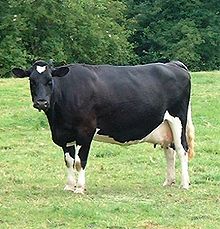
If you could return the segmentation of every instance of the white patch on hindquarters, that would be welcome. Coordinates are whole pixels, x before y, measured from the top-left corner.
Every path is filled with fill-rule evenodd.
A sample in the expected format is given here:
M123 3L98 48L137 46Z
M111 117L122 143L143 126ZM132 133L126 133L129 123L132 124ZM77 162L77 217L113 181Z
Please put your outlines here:
M181 143L182 126L180 119L178 117L174 117L170 115L168 111L167 110L164 116L164 120L168 121L169 124L173 134L174 142L176 151L184 151L183 147Z
M189 187L189 183L188 164L188 153L186 152L185 151L181 143L182 127L182 125L180 120L178 117L174 117L170 115L168 111L166 111L164 118L164 120L167 120L169 124L173 134L174 143L175 145L175 149L179 156L181 162L182 174L181 184L184 189L188 189Z
M46 71L46 65L44 66L36 66L36 71L41 74L42 73L45 71Z

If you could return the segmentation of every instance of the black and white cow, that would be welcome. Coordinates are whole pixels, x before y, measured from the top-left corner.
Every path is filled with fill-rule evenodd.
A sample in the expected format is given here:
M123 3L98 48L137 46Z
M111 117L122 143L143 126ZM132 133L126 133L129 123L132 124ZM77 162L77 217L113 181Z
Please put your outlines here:
M30 69L26 70L15 68L11 71L18 77L29 77L31 94L34 107L45 112L50 126L54 143L62 147L67 168L67 183L64 190L70 190L77 193L83 193L85 189L85 169L92 139L94 139L105 142L116 143L124 145L142 142L148 142L161 145L164 149L167 162L167 174L164 185L169 186L175 182L175 150L178 154L181 162L182 173L181 182L183 188L188 189L189 185L188 164L188 156L193 155L194 139L194 128L192 123L190 103L190 94L191 88L190 75L185 65L178 61L164 64L160 63L156 63L144 65L132 66L93 65L79 64L72 64L56 68L52 68L49 64L43 61L36 61ZM75 176L78 171L78 180Z

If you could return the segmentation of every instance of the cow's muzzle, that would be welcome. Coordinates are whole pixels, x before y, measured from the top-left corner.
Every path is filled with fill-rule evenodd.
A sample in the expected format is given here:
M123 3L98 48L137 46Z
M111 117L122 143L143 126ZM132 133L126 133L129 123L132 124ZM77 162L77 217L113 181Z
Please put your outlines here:
M33 107L39 110L40 113L41 110L46 111L49 109L49 102L45 100L38 100L34 102Z

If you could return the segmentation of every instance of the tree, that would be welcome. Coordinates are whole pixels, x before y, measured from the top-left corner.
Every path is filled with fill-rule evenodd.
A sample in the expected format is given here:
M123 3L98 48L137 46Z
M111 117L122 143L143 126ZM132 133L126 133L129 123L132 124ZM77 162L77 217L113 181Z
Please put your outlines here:
M183 1L185 0L169 0L165 1L161 0L127 0L128 9L127 14L128 19L132 20L134 23L130 25L136 31L130 40L135 46L135 51L140 58L140 63L145 63L163 60L179 59L188 65L191 70L202 70L215 69L219 68L220 62L220 39L219 35L220 27L220 19L219 15L220 7L220 1L216 0L207 1L203 0Z
M27 66L37 59L52 59L58 63L82 62L96 64L100 63L119 64L128 64L134 57L132 46L128 41L129 31L125 29L125 22L124 15L125 5L119 1L109 0L95 1L97 0L78 0L74 1L70 0L44 0L40 1L34 0L5 0L4 8L5 12L1 15L2 22L0 28L0 49L1 47L0 59L2 67L0 70L0 77L6 76L12 67L20 65Z
M13 64L15 60L16 60L18 64L22 66L26 64L26 58L28 58L28 56L23 43L22 42L21 35L23 28L23 23L20 19L19 21L16 14L15 14L11 11L12 7L10 3L10 2L4 0L1 2L0 15L0 77L3 76L10 76L10 68Z
M201 57L201 63L200 61L201 68L199 69L206 70L220 69L220 1L214 0L204 1L206 0L201 0L201 6L200 17L196 17L195 20L197 21L203 42L201 44L198 48L198 52Z

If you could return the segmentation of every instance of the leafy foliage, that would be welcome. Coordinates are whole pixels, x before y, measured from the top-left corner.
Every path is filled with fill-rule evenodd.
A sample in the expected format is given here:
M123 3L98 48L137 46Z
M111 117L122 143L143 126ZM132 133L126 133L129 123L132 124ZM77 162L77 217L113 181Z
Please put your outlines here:
M2 0L0 6L0 77L9 77L11 68L15 66L29 66L35 59L52 59L58 64L76 62L95 64L105 63L112 64L137 64L178 59L184 62L192 70L204 70L219 69L220 63L220 0L199 0L187 1L181 0L177 1L171 0L77 0Z
M216 0L207 1L203 0L186 1L182 0L177 1L173 0L169 0L165 1L161 0L147 0L143 1L127 0L128 10L127 17L131 19L134 23L130 26L136 31L129 41L135 44L135 50L139 57L141 63L152 62L160 60L179 59L184 62L193 70L218 69L220 64L220 38L219 34L220 26L220 2Z
M50 0L34 1L36 0L5 0L4 11L0 12L0 17L2 22L0 26L0 47L1 51L0 56L1 67L0 72L0 76L7 76L11 67L22 65L26 66L37 59L52 59L56 62L60 63L71 62L101 63L120 64L126 64L130 62L133 57L132 45L127 41L130 32L124 28L125 21L123 17L125 8L125 5L118 1L108 0L97 1L93 0L92 1Z

